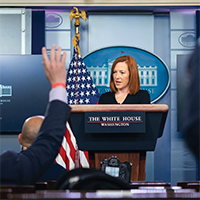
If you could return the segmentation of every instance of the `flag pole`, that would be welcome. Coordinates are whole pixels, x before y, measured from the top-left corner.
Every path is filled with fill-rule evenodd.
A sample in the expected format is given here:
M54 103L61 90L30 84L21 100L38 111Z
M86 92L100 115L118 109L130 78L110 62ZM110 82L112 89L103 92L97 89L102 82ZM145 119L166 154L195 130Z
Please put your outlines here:
M80 11L82 12L79 12L77 7L73 7L73 8L70 12L70 20L71 22L73 18L75 18L75 22L74 25L76 29L76 33L74 38L73 39L73 44L75 48L79 55L81 55L80 49L78 43L79 40L80 42L80 36L79 32L80 20L78 20L82 17L86 22L86 12L83 10ZM76 144L75 149L75 168L79 168L80 166L80 156L78 147ZM78 64L76 64L76 65L78 69ZM77 68L76 71L78 70ZM77 88L77 83L76 86ZM78 62L77 60L76 62Z
M71 61L69 67L67 75L67 86L68 104L81 104L96 103L99 98L99 94L96 88L95 88L92 80L81 57L81 56L78 44L80 39L79 30L80 23L79 19L82 17L86 22L86 13L82 9L80 13L76 7L73 7L73 10L70 11L70 22L75 17L75 22L76 32L75 36L73 40L74 49L74 53ZM59 154L56 159L56 162L64 167L68 170L71 170L75 168L84 167L90 167L89 161L89 157L88 152L80 150L78 148L77 142L72 130L68 122L66 124L66 132L63 139L62 146L60 149ZM79 88L79 83L81 85ZM81 95L81 100L80 98Z

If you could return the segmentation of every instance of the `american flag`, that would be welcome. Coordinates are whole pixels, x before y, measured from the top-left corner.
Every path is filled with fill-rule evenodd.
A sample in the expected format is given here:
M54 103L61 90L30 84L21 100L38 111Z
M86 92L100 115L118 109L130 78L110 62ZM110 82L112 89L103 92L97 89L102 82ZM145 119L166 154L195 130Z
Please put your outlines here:
M74 49L73 59L71 60L67 74L67 90L68 104L72 105L75 104L97 104L100 96L92 79L92 78L88 72L86 67L80 54L79 55L78 40L78 35L76 35L76 45ZM68 122L67 121L66 127L66 131L59 154L56 159L56 162L61 165L68 170L71 170L78 167L89 167L89 159L88 152L79 150L76 142L76 138L75 138Z

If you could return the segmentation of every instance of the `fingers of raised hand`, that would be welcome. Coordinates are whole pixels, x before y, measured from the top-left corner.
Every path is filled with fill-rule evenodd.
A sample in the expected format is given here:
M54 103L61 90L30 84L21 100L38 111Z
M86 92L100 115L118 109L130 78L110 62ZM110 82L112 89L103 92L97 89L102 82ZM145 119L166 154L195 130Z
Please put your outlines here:
M62 60L61 57L61 52L62 50L60 46L58 47L57 52L58 53L55 53L56 49L56 45L52 45L50 55L50 61L47 55L47 51L45 47L42 48L43 64L44 65L48 68L50 67L51 68L57 67L61 65L65 65L66 57L66 52L63 53Z
M64 65L66 60L66 56L67 56L65 51L64 50L61 62L62 62Z
M62 50L60 46L59 46L57 50L56 61L59 62L60 62L61 54L61 50Z
M47 52L45 47L42 48L42 53L43 61L45 62L49 61L48 60Z
M51 62L55 61L55 53L56 45L52 45L50 55L50 60Z

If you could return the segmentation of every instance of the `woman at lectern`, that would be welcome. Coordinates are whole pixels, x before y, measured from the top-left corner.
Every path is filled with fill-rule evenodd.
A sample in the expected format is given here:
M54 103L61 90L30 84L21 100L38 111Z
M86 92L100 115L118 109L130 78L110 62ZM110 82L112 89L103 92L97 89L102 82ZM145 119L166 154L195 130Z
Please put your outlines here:
M111 72L110 83L110 92L107 92L101 95L99 100L99 104L150 104L150 96L147 90L140 90L140 83L139 74L136 62L131 56L122 56L117 58L114 62L112 66Z

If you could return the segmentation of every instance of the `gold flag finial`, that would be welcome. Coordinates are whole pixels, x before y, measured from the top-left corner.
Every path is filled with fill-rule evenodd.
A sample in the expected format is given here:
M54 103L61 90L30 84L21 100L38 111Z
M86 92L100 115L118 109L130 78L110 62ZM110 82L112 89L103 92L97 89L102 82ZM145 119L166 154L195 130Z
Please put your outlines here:
M76 28L76 34L80 33L79 32L79 28L80 24L79 18L82 17L86 22L86 12L84 10L80 10L81 12L80 14L77 7L73 7L73 8L70 12L70 20L71 22L74 17L75 19L75 23L74 24Z
M75 18L75 22L74 24L76 28L76 35L73 40L73 44L75 48L77 48L79 55L81 55L79 46L77 44L80 39L79 30L80 23L79 18L82 17L86 22L86 12L83 10L82 9L80 14L77 7L73 7L72 11L71 9L69 16L70 14L70 20L71 22L73 18Z

